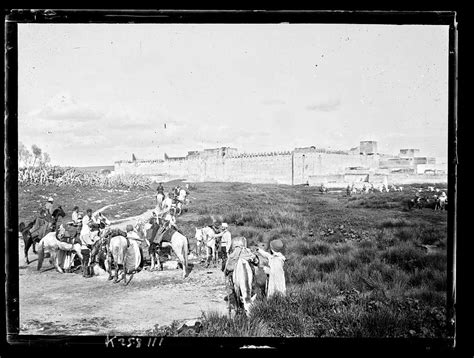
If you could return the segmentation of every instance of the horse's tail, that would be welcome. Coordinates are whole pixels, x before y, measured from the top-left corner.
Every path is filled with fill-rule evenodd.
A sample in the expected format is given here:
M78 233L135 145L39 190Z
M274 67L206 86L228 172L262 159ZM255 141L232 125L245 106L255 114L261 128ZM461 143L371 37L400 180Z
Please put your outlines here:
M38 257L38 261L37 270L39 271L41 269L44 257L44 243L41 239L38 245L37 253Z

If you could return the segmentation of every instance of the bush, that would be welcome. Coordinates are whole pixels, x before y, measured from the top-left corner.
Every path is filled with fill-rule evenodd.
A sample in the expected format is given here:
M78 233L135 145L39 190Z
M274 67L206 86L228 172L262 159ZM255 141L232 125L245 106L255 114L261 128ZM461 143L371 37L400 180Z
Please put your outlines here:
M389 263L394 264L407 271L414 271L415 267L419 269L425 267L425 260L424 253L418 248L413 246L413 244L405 242L403 242L396 246L388 248L381 256L389 262Z
M407 241L412 240L414 236L414 232L413 229L405 228L398 228L395 232L395 236L401 241Z
M417 233L417 240L422 244L427 245L431 245L438 244L444 241L445 243L447 236L447 231L445 228L431 227L421 227Z
M297 253L303 256L310 255L326 255L330 254L333 250L331 246L331 245L328 244L323 242L318 241L316 242L309 242L299 241L296 245L295 250Z

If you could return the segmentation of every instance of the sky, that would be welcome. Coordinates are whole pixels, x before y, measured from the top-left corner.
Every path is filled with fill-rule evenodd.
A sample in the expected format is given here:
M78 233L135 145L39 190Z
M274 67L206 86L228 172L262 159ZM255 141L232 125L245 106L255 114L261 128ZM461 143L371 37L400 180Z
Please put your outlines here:
M138 159L163 159L163 155L184 156L188 151L225 146L235 147L241 152L268 152L311 146L345 150L357 146L361 140L377 140L379 152L397 155L400 148L419 148L422 155L437 157L438 161L446 161L448 134L448 26L408 25L306 24L19 24L18 87L18 139L29 148L34 143L51 155L51 164L77 166L111 165L118 160L130 160L133 152Z

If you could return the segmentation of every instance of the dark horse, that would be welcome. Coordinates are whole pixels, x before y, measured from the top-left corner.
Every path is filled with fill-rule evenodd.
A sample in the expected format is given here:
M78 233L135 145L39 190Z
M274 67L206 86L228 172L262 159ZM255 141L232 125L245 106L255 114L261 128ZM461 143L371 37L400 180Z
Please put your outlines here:
M22 221L19 225L19 230L22 236L24 243L24 248L25 260L27 264L29 264L28 253L30 247L33 246L33 252L36 253L35 244L39 242L46 234L56 229L56 225L59 217L65 218L65 212L60 205L58 208L54 210L51 216L47 215L45 210L43 208L40 212L40 215L37 217L26 226Z

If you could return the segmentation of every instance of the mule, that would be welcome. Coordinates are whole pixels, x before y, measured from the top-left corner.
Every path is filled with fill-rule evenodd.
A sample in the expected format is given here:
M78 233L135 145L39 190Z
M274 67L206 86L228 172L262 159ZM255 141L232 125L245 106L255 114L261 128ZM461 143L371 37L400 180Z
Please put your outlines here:
M59 255L58 257L59 250L74 251L82 261L83 258L81 252L81 245L77 243L69 243L63 242L57 239L55 232L50 232L45 236L41 239L38 245L38 261L37 270L39 271L42 266L45 252L50 252L50 261L58 272L64 273L64 270L60 267L59 262Z

